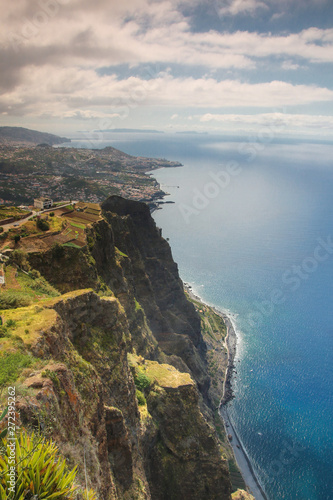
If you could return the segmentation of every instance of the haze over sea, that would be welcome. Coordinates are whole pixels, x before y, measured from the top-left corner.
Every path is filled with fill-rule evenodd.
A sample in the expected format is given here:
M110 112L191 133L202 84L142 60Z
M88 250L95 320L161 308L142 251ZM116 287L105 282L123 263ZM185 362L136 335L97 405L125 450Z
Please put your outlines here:
M333 410L332 393L333 383L332 362L333 306L333 144L275 140L266 144L259 141L253 146L236 139L197 134L113 134L107 137L107 142L94 143L93 147L113 146L133 155L160 157L183 162L183 168L155 170L154 176L171 195L164 200L175 201L153 214L156 222L170 242L182 279L192 285L194 292L207 302L234 314L239 339L234 386L235 398L230 405L230 413L242 442L269 500L329 500L333 498ZM82 147L85 143L73 141L72 146Z

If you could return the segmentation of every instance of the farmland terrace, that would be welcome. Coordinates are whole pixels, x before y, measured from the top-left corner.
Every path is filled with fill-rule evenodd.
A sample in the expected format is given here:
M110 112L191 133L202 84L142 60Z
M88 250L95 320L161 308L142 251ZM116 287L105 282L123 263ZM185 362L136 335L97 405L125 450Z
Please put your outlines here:
M56 209L52 212L44 213L40 216L36 216L17 227L12 227L8 230L4 227L5 231L0 234L0 252L6 254L16 250L21 250L28 253L39 251L46 251L50 249L56 244L69 247L80 248L84 247L87 243L87 227L101 219L101 209L99 204L79 202L79 203Z

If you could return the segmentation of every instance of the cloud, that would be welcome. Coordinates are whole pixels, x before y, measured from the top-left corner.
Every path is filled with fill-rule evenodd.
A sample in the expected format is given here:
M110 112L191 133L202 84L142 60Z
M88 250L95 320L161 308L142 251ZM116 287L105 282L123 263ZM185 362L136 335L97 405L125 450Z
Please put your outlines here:
M285 62L284 60L281 66L282 69L285 70L289 71L290 70L297 70L301 68L301 66L300 65L289 60L286 60Z
M223 5L226 2L221 0L216 0L216 6L219 16L230 15L247 14L254 15L258 9L268 9L267 4L262 1L258 0L231 0L227 6Z
M301 128L318 129L333 131L333 116L329 115L317 115L295 114L277 112L273 113L267 113L251 114L247 115L243 114L215 114L207 113L199 117L199 120L204 123L211 122L217 122L223 124L233 124L241 126L278 127L281 129Z
M324 87L309 85L294 85L280 81L252 84L234 80L219 80L212 78L174 78L171 74L161 73L148 80L138 77L130 77L122 80L114 74L100 77L93 69L59 68L56 73L52 71L52 67L45 66L31 71L29 67L23 70L23 82L0 97L0 111L18 115L40 116L45 114L68 117L74 111L96 114L102 112L106 115L117 113L122 117L126 117L134 109L144 106L166 106L172 108L214 108L247 107L274 108L280 106L292 106L333 101L333 91Z
M274 109L279 106L299 106L322 102L333 102L333 91L323 86L294 84L277 80L251 84L238 76L245 70L247 75L263 63L278 62L279 69L296 70L304 63L333 63L333 29L310 28L295 33L275 35L248 31L221 32L213 31L193 31L190 17L184 13L193 9L193 0L128 0L121 2L106 0L21 0L10 2L1 0L3 28L0 33L0 113L16 116L45 116L83 120L107 117L121 118L129 115L132 109L145 106L163 106L173 108L226 109L232 107L253 107ZM271 0L233 0L226 3L216 2L219 7L232 15L245 14L255 15L259 10L274 5ZM145 76L121 78L117 74L120 65L127 68L145 68ZM184 74L193 76L174 77L171 71L160 72L167 66L184 68ZM208 77L196 77L198 65L207 69ZM178 114L178 109L172 109L168 116Z
M165 1L131 0L121 3L99 0L94 8L86 1L70 0L42 0L38 2L28 2L28 0L18 0L15 4L9 3L3 11L3 29L0 36L1 60L1 74L8 73L8 86L20 78L20 68L31 65L40 66L51 63L55 66L72 65L94 68L124 64L130 65L162 63L225 69L231 68L246 69L256 68L257 59L283 56L288 58L297 57L314 63L325 62L333 62L333 29L322 30L315 28L306 29L297 33L275 36L268 33L261 33L242 31L220 33L216 31L198 32L191 31L190 19L183 15L176 0ZM252 11L264 6L263 2L255 0L233 0L227 8L236 11Z

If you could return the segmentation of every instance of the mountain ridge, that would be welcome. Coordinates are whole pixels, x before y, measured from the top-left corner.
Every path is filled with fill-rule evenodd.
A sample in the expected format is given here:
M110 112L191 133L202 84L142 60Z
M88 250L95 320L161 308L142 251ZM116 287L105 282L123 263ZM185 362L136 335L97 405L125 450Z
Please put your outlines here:
M72 142L67 138L58 136L53 134L41 132L21 127L0 126L0 144L9 144L7 145L16 144L21 145L23 144L36 145L40 144L57 145L64 143Z

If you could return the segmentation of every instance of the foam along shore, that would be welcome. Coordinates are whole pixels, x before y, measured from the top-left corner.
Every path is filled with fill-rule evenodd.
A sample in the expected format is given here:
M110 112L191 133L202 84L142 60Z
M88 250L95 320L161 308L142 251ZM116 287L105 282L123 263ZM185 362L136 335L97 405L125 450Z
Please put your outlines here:
M235 458L249 492L254 496L256 500L268 500L256 476L250 461L245 450L244 449L230 418L228 413L228 409L226 405L222 405L220 409L220 415L222 416L225 426L226 434L232 438L229 441L234 453Z
M226 346L228 353L228 363L224 382L223 391L220 407L220 414L224 422L226 435L231 436L229 442L233 450L234 455L242 476L249 492L254 496L256 500L268 500L256 476L248 456L238 436L234 426L229 416L227 404L233 399L232 382L232 378L234 367L234 361L236 353L237 341L237 334L231 318L227 313L223 312L212 306L208 306L213 309L216 314L220 315L224 321L227 329ZM205 304L201 298L193 293L191 286L186 283L183 283L189 295L193 300Z

